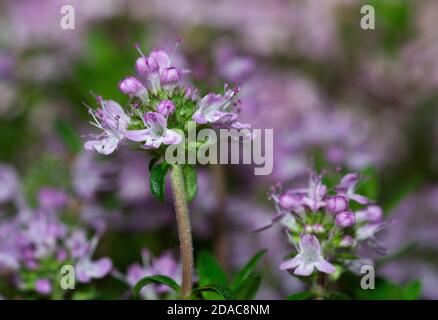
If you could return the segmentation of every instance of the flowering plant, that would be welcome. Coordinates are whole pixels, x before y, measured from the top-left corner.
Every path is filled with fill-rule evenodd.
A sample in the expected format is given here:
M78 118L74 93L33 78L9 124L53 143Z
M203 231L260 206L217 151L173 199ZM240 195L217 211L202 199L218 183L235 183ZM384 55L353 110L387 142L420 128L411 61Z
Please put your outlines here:
M239 89L229 89L226 84L224 94L210 93L201 99L196 88L184 82L183 76L190 71L175 67L172 62L172 55L161 49L155 49L147 56L141 51L140 46L135 45L140 55L135 64L137 75L124 78L119 84L119 89L130 97L127 111L116 102L97 97L100 107L96 110L88 109L94 120L93 125L103 131L84 144L85 149L108 155L115 151L120 143L128 143L137 149L146 151L152 156L150 180L151 192L159 200L164 201L166 175L170 168L172 190L177 218L179 235L181 244L182 278L181 297L190 297L192 286L193 252L191 230L187 203L193 199L197 191L197 183L196 172L191 165L170 164L163 158L169 145L183 145L186 149L196 147L184 142L189 122L193 121L202 127L229 128L242 129L250 126L237 122L236 103L235 99Z
M312 295L323 298L326 293L326 274L330 275L329 279L337 279L345 268L355 271L358 265L370 263L360 259L357 255L358 248L365 243L369 245L382 255L388 251L376 240L375 234L392 223L383 219L383 209L366 197L355 192L361 177L358 173L347 173L334 188L330 189L323 183L322 176L314 171L311 171L307 188L282 190L281 185L275 186L269 196L274 203L277 212L269 224L259 229L260 232L278 222L284 227L289 240L296 249L296 254L279 265L281 270L287 270L312 284L310 291Z
M89 284L94 280L106 277L112 271L112 260L107 257L97 259L93 258L99 239L99 233L89 238L85 228L63 222L60 218L60 214L67 204L68 198L64 192L49 188L41 188L38 197L39 207L33 210L27 206L23 207L13 218L3 220L0 226L0 274L10 281L21 293L28 293L40 297L58 299L65 298L66 292L62 286L62 282L70 289L75 288L75 278L80 285ZM72 280L68 276L72 274L76 275ZM72 269L63 269L69 265Z

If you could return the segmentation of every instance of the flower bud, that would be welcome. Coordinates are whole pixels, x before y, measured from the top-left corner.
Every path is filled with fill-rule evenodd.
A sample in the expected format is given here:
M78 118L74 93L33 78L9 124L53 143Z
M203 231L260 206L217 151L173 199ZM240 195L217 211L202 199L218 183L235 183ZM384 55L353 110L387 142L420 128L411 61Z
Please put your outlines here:
M162 100L157 106L157 112L161 114L166 117L170 115L175 111L175 107L174 103L170 100Z
M291 193L287 193L288 192L285 193L279 197L279 203L281 207L288 210L295 209L301 205L301 199L297 196Z
M119 83L119 89L120 89L122 93L132 95L139 96L137 97L142 98L146 99L147 97L147 90L141 82L134 77L128 77L124 79Z
M153 57L149 56L150 57L141 57L136 60L136 64L135 65L137 72L141 75L151 73L158 72L159 68L159 65L157 60Z
M357 220L360 221L375 222L379 222L382 220L383 214L382 208L376 205L371 205L366 208L362 210L360 210L356 212Z
M314 233L324 233L325 231L325 229L322 224L315 224L314 226L313 224L313 229Z
M173 89L181 78L181 72L177 69L173 67L169 67L164 69L161 74L160 81L162 86L166 89Z
M187 100L196 101L198 98L199 97L198 90L189 85L187 85L185 89L185 94L184 98Z
M333 213L338 213L344 211L348 208L348 201L346 197L341 195L331 196L326 202L326 206L325 207L328 212Z
M48 279L44 278L36 280L35 287L36 292L42 295L47 295L51 293L52 291L52 285Z
M335 221L336 223L339 227L344 228L351 227L356 222L356 218L354 214L350 211L345 211L336 215Z
M356 242L354 238L348 235L345 235L341 240L339 244L340 247L344 248L348 248L354 246Z

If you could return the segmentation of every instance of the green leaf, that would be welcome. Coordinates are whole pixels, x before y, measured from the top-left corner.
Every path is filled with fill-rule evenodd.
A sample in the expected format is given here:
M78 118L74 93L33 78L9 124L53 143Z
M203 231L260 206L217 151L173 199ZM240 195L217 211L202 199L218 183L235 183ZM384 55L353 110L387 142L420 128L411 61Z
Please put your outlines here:
M205 251L202 251L198 256L197 262L197 266L200 284L204 285L208 283L216 283L222 285L227 285L228 283L225 273L217 261L212 255Z
M308 291L303 291L305 292L301 292L289 295L286 298L286 300L306 300L310 299L314 297L314 295L313 293Z
M180 289L180 286L172 279L166 276L162 275L155 275L153 276L145 277L138 281L134 287L133 292L134 290L134 297L137 299L139 296L140 292L142 288L150 284L162 284L167 286L174 290L175 292L179 293Z
M205 251L203 251L198 255L197 262L197 267L199 278L199 282L201 286L213 283L224 286L228 286L228 281L225 273L217 261L212 255ZM202 295L206 300L212 300L220 298L215 292L203 292Z
M157 164L153 166L151 171L150 174L150 189L153 196L157 199L161 201L164 201L165 191L166 177L169 167L168 163L162 162L164 163Z
M196 295L197 293L208 292L212 292L218 294L218 295L226 300L233 300L234 298L231 291L228 287L222 285L216 284L210 284L194 290L193 289L192 295Z
M184 178L185 188L187 199L189 203L193 200L197 193L198 188L197 181L197 173L195 169L192 165L184 165L182 168Z
M380 278L376 280L375 289L371 290L365 290L357 289L356 294L357 298L361 299L370 300L386 300L390 299L399 300L408 300L419 299L421 292L421 283L418 281L414 281L405 286L401 286L398 284L389 281L385 279Z
M236 299L241 300L253 300L255 297L258 290L260 286L261 280L261 276L259 275L251 275L242 282L237 289L233 291L233 293Z
M255 254L242 269L235 278L231 286L232 290L236 289L249 277L261 258L265 255L267 251L266 250L262 250Z
M411 282L406 286L405 286L403 290L404 292L404 299L409 300L415 300L419 298L421 294L421 282L418 280L416 280Z

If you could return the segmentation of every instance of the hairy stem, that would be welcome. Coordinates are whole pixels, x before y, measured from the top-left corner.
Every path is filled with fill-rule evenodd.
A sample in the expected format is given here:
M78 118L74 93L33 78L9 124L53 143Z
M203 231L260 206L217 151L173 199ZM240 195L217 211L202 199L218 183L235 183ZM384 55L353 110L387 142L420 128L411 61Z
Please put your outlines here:
M193 250L192 237L189 213L187 199L184 184L184 179L181 166L179 165L172 165L171 170L171 183L173 196L178 228L178 232L180 244L180 252L182 267L182 276L181 295L183 299L190 296L192 289L193 267Z

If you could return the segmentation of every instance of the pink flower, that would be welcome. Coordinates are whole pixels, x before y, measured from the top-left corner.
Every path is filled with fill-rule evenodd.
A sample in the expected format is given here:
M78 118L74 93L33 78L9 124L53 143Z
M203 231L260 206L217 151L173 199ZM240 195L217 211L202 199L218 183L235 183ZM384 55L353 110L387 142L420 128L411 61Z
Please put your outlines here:
M167 120L162 114L155 112L147 112L144 117L144 123L147 129L133 130L127 131L125 135L127 139L134 141L140 142L144 142L143 148L148 149L154 149L158 148L163 144L169 145L172 144L179 144L183 139L181 135L177 132L173 130L167 128Z
M124 135L130 120L130 119L125 113L122 107L117 102L110 100L105 101L99 98L99 102L101 103L101 108L94 111L90 109L89 111L95 121L92 124L103 131L100 135L95 135L95 139L86 141L84 146L86 150L94 150L99 153L106 155L112 154L120 142L124 139Z
M360 179L360 175L357 173L349 173L343 177L340 183L336 188L336 191L340 194L345 196L349 199L353 200L359 203L364 205L369 203L371 201L370 200L363 196L356 194L355 191L356 186Z
M290 260L283 262L280 266L280 270L295 269L293 274L304 276L308 276L312 274L315 268L320 271L328 274L332 273L336 271L335 267L324 259L321 254L321 249L320 244L317 238L313 235L306 234L301 237L299 245L299 252L297 256Z

